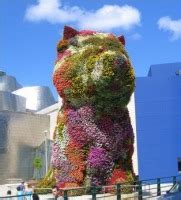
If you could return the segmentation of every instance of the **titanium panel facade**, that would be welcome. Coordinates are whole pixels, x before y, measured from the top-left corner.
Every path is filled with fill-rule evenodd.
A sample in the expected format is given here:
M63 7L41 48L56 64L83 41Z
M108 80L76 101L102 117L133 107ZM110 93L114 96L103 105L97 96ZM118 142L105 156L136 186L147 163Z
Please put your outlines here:
M26 99L24 97L18 96L9 92L4 91L0 91L0 110L5 110L21 112L25 112L26 110Z
M23 97L26 98L26 107L28 110L37 111L41 110L47 107L56 103L52 94L49 88L45 86L34 86L32 87L24 87L20 89L13 92L13 94L15 94Z
M1 71L0 72L0 91L6 91L11 92L18 89L22 87L16 80L14 77L6 75L6 73Z
M6 183L6 179L17 178L21 178L24 180L32 179L33 175L33 164L32 164L34 157L35 153L35 149L42 144L45 139L43 134L44 130L49 130L49 116L35 114L29 113L22 113L6 111L0 111L0 170L0 184Z

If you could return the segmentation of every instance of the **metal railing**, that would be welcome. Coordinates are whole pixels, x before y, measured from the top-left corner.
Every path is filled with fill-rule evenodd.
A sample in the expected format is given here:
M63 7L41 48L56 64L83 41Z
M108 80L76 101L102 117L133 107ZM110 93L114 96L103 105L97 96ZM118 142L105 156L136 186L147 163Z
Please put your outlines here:
M62 198L64 200L91 200L89 199L96 200L122 200L126 199L135 200L154 199L154 198L166 193L177 181L181 181L181 176L172 176L170 177L166 177L136 181L132 184L126 183L114 185L96 187L96 186L91 187L61 188L61 192ZM23 194L25 195L5 196L0 196L0 200L5 200L3 199L10 200L28 200L32 198L32 194ZM51 189L52 188L36 188L36 193L41 194L43 190L45 192L50 193ZM46 195L42 196L40 195L40 200L45 199Z
M142 180L142 181L137 182L139 186L138 191L138 200L148 199L150 198L157 197L161 195L166 193L176 182L181 181L181 176L171 176L169 177L165 177L153 179Z
M0 200L31 200L32 198L32 194L22 194L20 195L12 195L0 196Z

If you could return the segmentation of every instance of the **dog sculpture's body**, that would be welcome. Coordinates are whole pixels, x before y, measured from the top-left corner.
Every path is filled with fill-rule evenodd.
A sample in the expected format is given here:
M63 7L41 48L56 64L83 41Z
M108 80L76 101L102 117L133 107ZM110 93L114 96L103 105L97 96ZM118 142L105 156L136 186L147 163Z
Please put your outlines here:
M63 100L63 105L59 113L54 139L52 158L52 163L57 182L66 187L71 186L91 185L92 184L98 185L111 184L125 180L132 175L132 158L134 137L127 106L134 88L134 73L127 54L124 48L124 37L118 38L111 34L94 32L95 31L77 31L69 27L65 27L64 32L64 36L57 46L58 56L55 67L53 78L54 84L59 94Z

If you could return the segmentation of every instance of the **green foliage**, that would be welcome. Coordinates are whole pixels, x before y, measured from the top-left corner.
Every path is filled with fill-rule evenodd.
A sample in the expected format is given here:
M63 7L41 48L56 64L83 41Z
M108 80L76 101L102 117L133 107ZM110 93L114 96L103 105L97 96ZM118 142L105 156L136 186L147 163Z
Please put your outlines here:
M118 39L112 37L104 39L106 38L103 38L103 39L96 36L93 36L93 37L86 39L88 40L83 41L83 45L88 45L92 44L90 45L100 46L108 50L118 51L122 51L123 48L121 44Z
M64 123L59 123L57 128L60 140L62 141L63 140L63 136L62 131L64 127Z
M57 50L58 52L62 52L67 48L69 44L68 41L63 39L63 40L60 41L57 46Z
M98 55L92 55L88 57L86 64L87 69L90 74L93 70L96 62L97 60L98 62L99 56Z
M127 171L126 174L127 176L126 181L127 182L123 183L124 187L122 187L121 192L125 194L132 193L134 188L134 186L132 187L130 187L130 185L134 185L135 177L134 179L133 175L131 171ZM126 187L127 186L129 187Z
M49 169L45 177L37 183L36 188L39 188L34 191L40 194L44 194L51 193L51 189L53 187L56 183L55 177L54 176L53 169ZM50 189L47 189L47 188L51 188ZM45 188L46 188L45 190L44 188Z
M33 167L38 170L41 170L43 165L43 162L41 157L35 157L33 161Z

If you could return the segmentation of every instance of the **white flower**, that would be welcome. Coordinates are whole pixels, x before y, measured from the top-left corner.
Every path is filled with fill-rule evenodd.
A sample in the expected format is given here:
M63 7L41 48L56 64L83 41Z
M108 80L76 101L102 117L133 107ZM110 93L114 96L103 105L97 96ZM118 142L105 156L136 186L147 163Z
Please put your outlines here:
M105 55L116 55L116 52L114 51L109 50L104 52L103 51L102 57Z
M54 68L54 72L58 69L60 68L64 61L64 59L59 60L57 63L56 63Z
M109 36L108 35L107 33L97 33L96 36L101 39L103 39Z
M87 74L83 74L82 76L81 74L83 84L86 85L87 85L88 78Z
M67 146L69 139L67 131L67 127L64 125L61 135L60 137L59 135L59 145L61 149L65 149L66 145Z
M82 44L81 43L91 37L93 36L88 35L86 36L77 36L77 38L76 38L78 42L78 43Z
M73 54L74 54L78 52L77 47L76 46L70 45L67 50L72 52L70 53Z
M103 65L102 62L98 61L100 62L96 62L93 70L91 74L91 78L95 81L99 80L100 76L101 77L103 69Z

